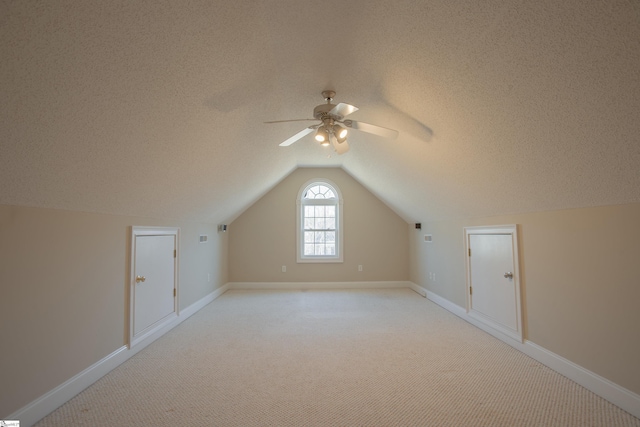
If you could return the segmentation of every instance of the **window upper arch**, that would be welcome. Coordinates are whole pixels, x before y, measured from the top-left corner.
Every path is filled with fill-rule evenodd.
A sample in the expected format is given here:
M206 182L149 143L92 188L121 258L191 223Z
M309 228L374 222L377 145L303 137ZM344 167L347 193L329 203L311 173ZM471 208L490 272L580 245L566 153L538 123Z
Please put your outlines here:
M341 199L341 195L337 186L329 180L323 179L313 179L304 184L299 192L298 197L298 201L319 200L324 200L333 199L338 203Z

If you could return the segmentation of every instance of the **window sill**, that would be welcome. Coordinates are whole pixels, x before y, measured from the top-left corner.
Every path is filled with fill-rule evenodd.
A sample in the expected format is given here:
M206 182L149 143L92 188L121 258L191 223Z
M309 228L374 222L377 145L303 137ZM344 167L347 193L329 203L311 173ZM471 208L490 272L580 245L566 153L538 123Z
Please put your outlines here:
M297 263L342 263L344 262L342 257L323 258L317 257L319 258L306 258L298 257L297 259Z

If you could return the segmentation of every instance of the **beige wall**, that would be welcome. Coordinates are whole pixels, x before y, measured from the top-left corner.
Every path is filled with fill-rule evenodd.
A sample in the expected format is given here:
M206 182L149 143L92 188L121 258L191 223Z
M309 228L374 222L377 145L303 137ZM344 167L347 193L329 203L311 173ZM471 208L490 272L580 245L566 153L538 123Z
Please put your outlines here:
M230 282L287 282L398 281L408 280L408 238L407 223L342 169L338 168L298 168L229 225L229 270ZM338 186L343 196L344 246L344 262L324 264L296 263L296 199L302 185L312 178L327 178ZM358 272L357 265L363 265L363 272ZM287 267L287 273L280 272L283 265Z
M181 228L179 277L181 309L187 307L227 282L226 235L218 234L215 225L122 216L105 215L36 208L0 206L0 314L0 340L2 347L0 354L0 418L16 411L124 345L127 341L126 314L128 310L128 266L130 259L130 226L177 226ZM198 244L198 234L209 234L209 244ZM211 282L207 282L207 273L211 273Z
M519 224L520 267L523 291L525 335L527 339L640 395L640 209L640 204L625 205L557 211L476 219L424 223L422 232L415 230L411 237L411 280L462 307L466 306L466 279L463 226ZM433 243L425 243L422 236L428 233L433 235ZM428 280L428 271L436 273L436 282Z

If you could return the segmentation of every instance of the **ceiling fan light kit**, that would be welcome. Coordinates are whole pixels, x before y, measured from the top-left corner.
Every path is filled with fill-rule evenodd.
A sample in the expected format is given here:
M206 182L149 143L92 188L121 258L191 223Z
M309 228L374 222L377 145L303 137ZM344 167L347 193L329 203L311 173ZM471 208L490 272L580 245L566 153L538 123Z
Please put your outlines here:
M335 95L335 91L331 90L326 90L321 93L327 103L316 106L313 111L313 115L314 119L300 119L276 121L264 122L269 124L296 121L315 121L319 119L320 123L307 127L288 139L281 143L280 146L288 146L315 130L315 140L323 146L327 146L333 143L334 150L339 154L343 154L349 150L349 146L347 140L348 132L347 128L355 129L361 131L392 139L397 138L398 132L394 130L366 123L349 120L344 120L344 117L358 110L358 108L350 104L340 103L336 105L331 103Z
M341 143L345 141L348 134L348 133L347 129L343 127L336 123L333 127L333 132L338 142Z
M316 131L315 137L316 141L320 142L322 146L323 145L328 145L329 135L328 131L323 127L319 127Z

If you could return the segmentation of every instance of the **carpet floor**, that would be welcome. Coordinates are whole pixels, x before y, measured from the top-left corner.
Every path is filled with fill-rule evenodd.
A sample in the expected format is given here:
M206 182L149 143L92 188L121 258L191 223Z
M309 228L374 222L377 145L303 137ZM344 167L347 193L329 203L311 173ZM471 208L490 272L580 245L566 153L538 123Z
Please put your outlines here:
M61 426L369 426L640 426L640 420L568 379L473 326L408 289L305 291L229 291L143 350L36 424L37 427Z

